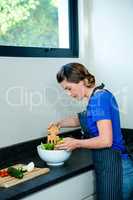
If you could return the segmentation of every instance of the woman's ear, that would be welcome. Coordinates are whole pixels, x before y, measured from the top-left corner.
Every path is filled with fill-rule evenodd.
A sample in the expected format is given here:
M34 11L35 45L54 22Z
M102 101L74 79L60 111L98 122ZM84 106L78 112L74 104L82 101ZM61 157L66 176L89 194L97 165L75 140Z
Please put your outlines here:
M81 80L78 84L82 86L85 85L84 80Z
M84 86L88 87L89 83L88 85L88 79L85 78L83 81Z

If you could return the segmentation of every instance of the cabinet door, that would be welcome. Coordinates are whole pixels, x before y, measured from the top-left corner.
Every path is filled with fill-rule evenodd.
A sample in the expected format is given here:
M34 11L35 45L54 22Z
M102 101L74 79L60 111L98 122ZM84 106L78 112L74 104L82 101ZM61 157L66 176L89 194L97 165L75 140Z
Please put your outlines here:
M82 200L89 196L93 195L95 193L94 180L94 172L92 171L90 171L76 176L67 180L54 185L48 188L37 192L22 199L27 200L43 200L41 199L50 200L56 199L61 200Z

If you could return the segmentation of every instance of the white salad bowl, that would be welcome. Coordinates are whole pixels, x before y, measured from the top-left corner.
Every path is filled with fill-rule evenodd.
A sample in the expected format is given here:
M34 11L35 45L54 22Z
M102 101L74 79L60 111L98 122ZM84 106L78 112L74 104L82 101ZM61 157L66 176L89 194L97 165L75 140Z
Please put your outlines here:
M69 158L72 152L71 151L63 150L50 150L42 149L40 144L39 146L38 144L37 149L38 155L39 155L41 159L47 163L47 165L56 166L63 165L65 161Z

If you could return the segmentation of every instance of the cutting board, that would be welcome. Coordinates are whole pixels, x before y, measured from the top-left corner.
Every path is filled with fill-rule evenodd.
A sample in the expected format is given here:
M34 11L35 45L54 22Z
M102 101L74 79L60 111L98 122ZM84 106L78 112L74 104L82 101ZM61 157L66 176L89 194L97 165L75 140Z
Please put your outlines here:
M50 170L49 168L38 168L36 166L33 170L33 171L30 172L26 172L24 173L24 177L22 179L18 179L14 177L9 176L5 177L0 177L0 187L8 188L12 186L16 185L31 179L44 174L48 173ZM15 165L12 167L19 167L24 165L21 164L17 164L19 165ZM6 167L5 169L7 169Z

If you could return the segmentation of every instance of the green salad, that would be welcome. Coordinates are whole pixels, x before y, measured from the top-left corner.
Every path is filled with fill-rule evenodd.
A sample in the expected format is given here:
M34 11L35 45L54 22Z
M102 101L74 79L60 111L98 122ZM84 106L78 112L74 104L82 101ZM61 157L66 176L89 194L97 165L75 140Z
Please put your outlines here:
M55 144L51 143L42 143L41 141L41 148L45 150L54 150L55 148ZM57 144L61 144L59 143L63 142L63 137L59 137L58 142L57 140Z

